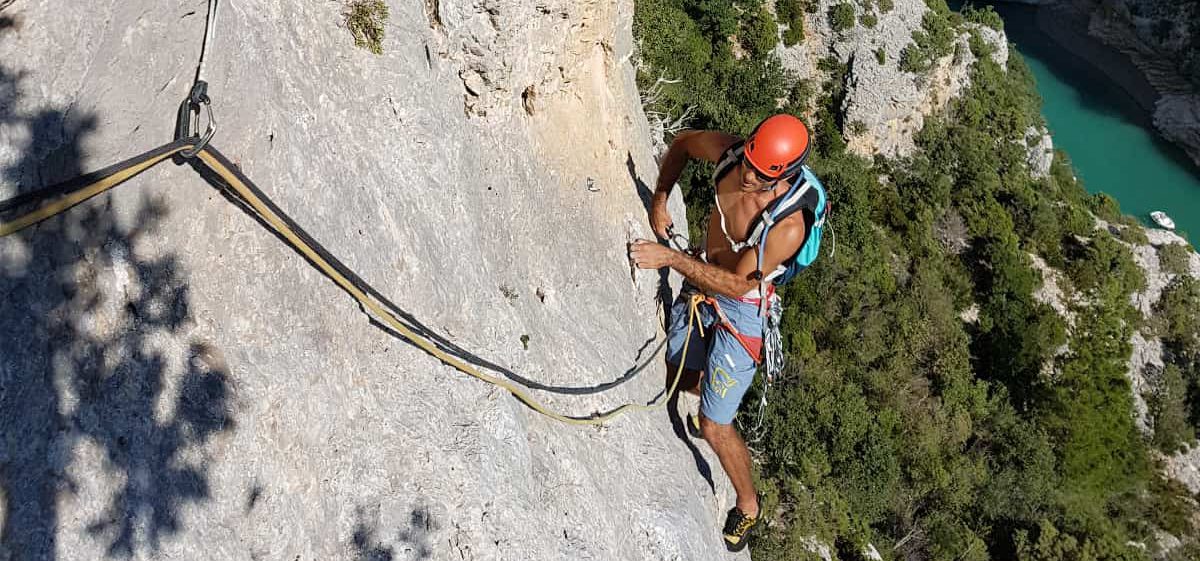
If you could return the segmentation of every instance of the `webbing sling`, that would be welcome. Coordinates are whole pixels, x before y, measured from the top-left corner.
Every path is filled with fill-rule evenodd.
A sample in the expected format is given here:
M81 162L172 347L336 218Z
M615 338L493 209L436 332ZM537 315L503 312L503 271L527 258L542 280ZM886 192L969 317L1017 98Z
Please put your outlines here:
M229 193L256 214L266 226L357 301L368 314L423 350L460 371L488 383L505 389L536 412L565 423L579 425L597 425L630 411L658 409L668 403L678 386L685 366L681 361L668 390L647 404L627 403L607 411L589 416L571 416L552 411L511 381L486 374L442 349L406 325L392 310L380 303L384 298L307 235L281 211L239 170L212 145L208 143L195 152L204 168L220 177ZM38 203L42 205L9 221L0 221L0 237L8 236L61 213L122 183L172 156L197 147L197 139L193 137L177 140L96 172L0 202L0 214ZM693 328L704 329L697 321L697 307L704 297L698 295L691 298L687 331L682 352L686 357Z

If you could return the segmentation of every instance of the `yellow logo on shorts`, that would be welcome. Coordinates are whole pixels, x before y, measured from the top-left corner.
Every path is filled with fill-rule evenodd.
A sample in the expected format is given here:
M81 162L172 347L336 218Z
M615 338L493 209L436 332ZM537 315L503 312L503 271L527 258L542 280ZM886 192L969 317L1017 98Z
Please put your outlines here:
M714 369L710 385L722 399L725 397L728 390L737 385L737 380L731 377L722 367L718 366Z

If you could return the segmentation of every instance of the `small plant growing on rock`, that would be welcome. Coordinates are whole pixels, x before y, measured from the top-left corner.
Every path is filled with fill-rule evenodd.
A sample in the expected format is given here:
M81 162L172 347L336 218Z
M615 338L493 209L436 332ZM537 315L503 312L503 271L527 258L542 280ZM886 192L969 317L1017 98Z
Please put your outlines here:
M883 48L879 48L874 51L875 57L879 65L884 65L887 59L886 52Z
M998 31L1003 30L1003 21L1000 15L989 5L982 8L977 8L971 4L963 7L962 13L965 19L970 22L977 23Z
M788 27L782 35L782 41L787 48L803 42L805 36L804 21L804 12L808 6L799 0L779 0L776 4L777 20Z
M1144 245L1149 244L1149 240L1145 233L1145 230L1139 225L1128 225L1122 228L1118 228L1115 234L1117 238L1127 243L1135 245Z
M1163 270L1171 274L1178 275L1184 274L1188 272L1191 251L1186 245L1173 243L1164 245L1158 248L1158 256Z
M921 29L914 30L912 34L913 43L906 47L902 53L900 63L901 69L914 73L919 73L929 69L937 59L955 52L956 31L952 14L947 11L931 10L923 16Z
M862 120L856 120L849 123L848 127L848 131L851 136L861 136L867 132L867 126Z
M755 57L762 57L774 49L778 41L778 25L773 15L764 8L760 8L744 20L741 25L741 42L743 47Z
M382 54L382 43L385 33L385 26L389 16L389 8L383 0L351 0L346 4L343 13L344 23L353 35L356 47L364 48L377 55Z
M868 12L863 14L859 17L859 23L867 28L875 28L878 22L877 16L873 13Z
M893 0L878 0L877 4L879 9L882 13L887 13L894 9L894 4Z
M799 112L806 111L812 99L816 92L814 88L814 84L809 80L801 79L794 83L791 88L787 97L787 105Z
M855 9L853 5L848 3L841 3L831 7L829 11L829 18L830 24L833 30L840 33L849 29L854 26L855 20Z

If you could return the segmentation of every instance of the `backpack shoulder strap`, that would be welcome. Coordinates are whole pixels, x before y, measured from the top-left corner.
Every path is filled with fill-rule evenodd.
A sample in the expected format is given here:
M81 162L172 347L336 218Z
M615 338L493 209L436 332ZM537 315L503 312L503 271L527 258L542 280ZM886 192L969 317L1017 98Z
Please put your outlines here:
M797 212L808 211L813 217L810 224L807 219L805 237L801 250L808 244L814 232L823 225L827 209L826 195L822 184L805 165L797 178L797 184L781 199L769 207L763 214L750 238L760 246L760 263L763 258L766 243L765 236L772 225ZM763 285L786 272L788 268L786 261L773 271L764 272Z
M744 140L739 140L727 148L723 153L721 158L717 164L712 177L714 189L721 179L739 162L743 155L745 144Z
M743 156L745 144L744 140L739 140L726 149L713 172L713 187L715 207L719 216L722 232L730 245L733 252L738 252L752 244L748 240L744 242L735 242L728 232L724 213L717 195L717 187L722 178L730 172Z
M812 184L802 175L798 175L795 183L782 198L767 206L757 220L751 233L746 242L750 246L758 243L766 231L776 223L796 212L805 208L805 203L813 197L807 196L812 190Z

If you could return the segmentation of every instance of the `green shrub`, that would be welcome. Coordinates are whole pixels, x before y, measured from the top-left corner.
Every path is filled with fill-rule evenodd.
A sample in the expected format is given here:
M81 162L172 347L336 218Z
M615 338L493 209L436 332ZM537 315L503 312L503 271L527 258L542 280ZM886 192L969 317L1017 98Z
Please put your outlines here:
M1163 270L1171 274L1177 275L1186 274L1189 270L1190 259L1193 252L1188 245L1171 243L1160 246L1157 251L1158 256Z
M855 9L852 4L843 2L832 6L829 10L828 16L831 27L836 32L843 32L853 27L855 20Z
M1086 245L1075 247L1067 271L1077 289L1088 291L1101 291L1107 286L1111 286L1120 294L1127 296L1133 292L1145 287L1145 279L1142 270L1133 260L1131 251L1105 232L1098 231Z
M893 0L878 0L877 4L879 8L882 13L887 13L894 9L894 4Z
M794 20L784 32L782 38L784 45L788 47L794 46L802 42L805 37L804 28L802 19L798 20Z
M761 7L743 22L740 36L740 40L743 46L752 56L761 58L774 49L778 42L778 25L771 13L765 7Z
M777 0L776 5L776 13L780 23L787 26L782 38L784 45L789 47L801 43L805 38L804 15L805 11L811 11L816 8L812 0Z
M1089 201L1089 205L1093 213L1102 219L1109 222L1118 222L1122 217L1119 204L1116 199L1106 193L1097 193L1092 195Z
M934 61L954 52L956 32L951 15L932 9L923 16L921 29L913 31L912 38L914 42L904 49L901 56L901 69L915 73L923 72L931 67Z
M972 5L967 5L960 11L967 21L983 25L990 28L998 31L1002 31L1004 27L1004 23L1002 17L996 12L992 6L987 5L982 8L978 8Z
M1191 371L1194 362L1200 361L1200 281L1188 275L1179 275L1164 290L1154 308L1155 316L1160 326L1158 330L1166 347L1172 352L1175 363Z
M793 113L801 113L807 110L815 93L815 89L811 80L797 80L792 86L787 97L787 106L793 109Z
M1188 422L1187 397L1187 385L1178 366L1174 364L1166 364L1161 375L1161 378L1149 395L1146 396L1150 417L1153 423L1153 444L1165 453L1170 454L1193 442L1195 438L1195 432Z
M875 28L878 22L878 17L874 13L868 12L864 12L859 18L860 24L867 28Z
M883 65L885 64L887 59L886 55L886 51L882 47L875 50L874 54L878 64Z
M382 54L382 44L385 34L385 27L390 14L387 4L382 0L350 0L345 6L343 13L344 23L353 36L356 47L364 48L377 55Z
M1138 223L1117 228L1115 234L1117 238L1127 243L1134 245L1147 245L1150 243L1145 231Z

